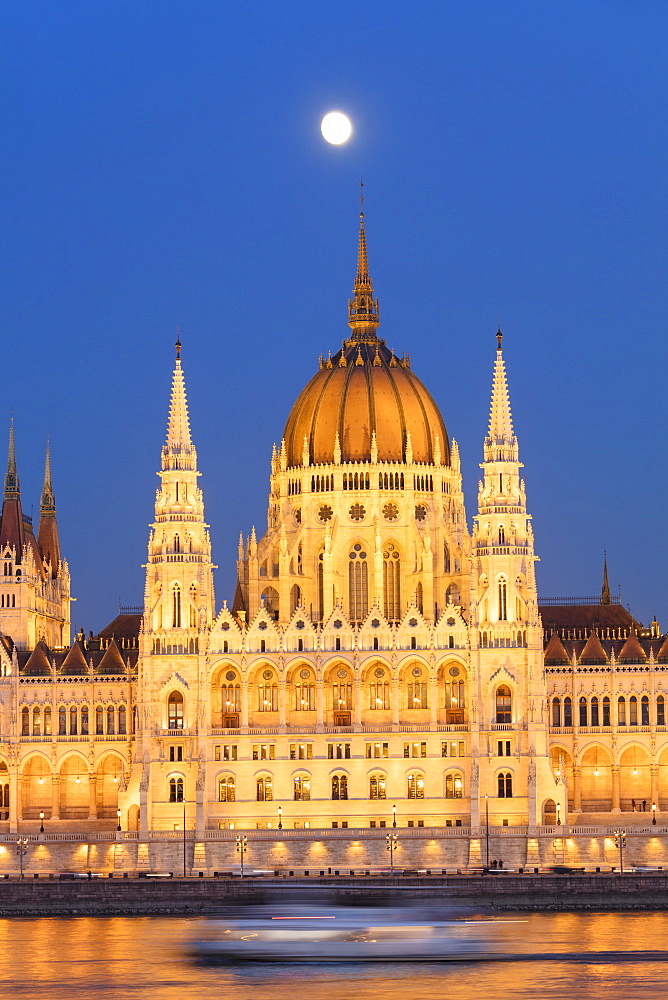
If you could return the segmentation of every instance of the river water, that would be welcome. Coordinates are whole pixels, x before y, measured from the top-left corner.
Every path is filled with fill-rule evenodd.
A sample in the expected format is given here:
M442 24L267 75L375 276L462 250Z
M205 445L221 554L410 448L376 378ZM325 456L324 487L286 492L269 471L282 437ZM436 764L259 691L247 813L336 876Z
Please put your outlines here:
M202 919L149 917L0 919L0 997L48 1000L150 1000L288 1000L330 1000L469 1000L474 996L499 1000L599 1000L636 1000L643 997L668 998L668 913L643 912L615 914L516 914L499 917L499 933L510 950L526 952L526 958L505 962L440 965L337 965L232 967L200 966L190 958L188 944L202 930ZM665 949L667 961L658 956L642 959L640 953ZM604 959L593 952L606 952Z

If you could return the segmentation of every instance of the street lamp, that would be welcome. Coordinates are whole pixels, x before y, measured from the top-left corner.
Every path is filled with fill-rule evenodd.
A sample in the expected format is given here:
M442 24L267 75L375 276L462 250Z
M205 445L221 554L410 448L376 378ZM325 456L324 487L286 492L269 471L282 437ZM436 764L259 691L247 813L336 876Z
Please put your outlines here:
M39 818L40 816L40 833L44 833L44 811L40 811Z
M278 829L282 831L282 806L278 805Z
M652 803L652 825L656 825L656 803Z
M117 832L121 832L121 810L119 807L117 810Z
M185 794L184 792L183 805L183 877L186 878L187 877L186 870L186 805Z
M16 849L20 863L20 879L23 880L24 876L23 872L24 862L24 857L28 849L28 839L24 837L17 840Z
M486 793L485 798L485 805L486 827L486 867L489 868L489 812L488 801L489 797Z
M241 877L244 878L244 857L247 850L247 837L240 835L236 837L236 849L239 854L240 852L241 872Z
M397 807L396 804L392 806L393 812L393 821L392 825L395 829L397 825L396 818Z
M614 832L615 840L615 846L619 848L620 860L620 873L623 874L623 852L626 842L626 832L622 830L617 830Z
M560 803L557 803L556 810L556 825L561 825L561 820Z
M386 849L390 854L390 860L391 874L394 875L394 853L397 847L398 841L398 835L395 833L391 834L389 832L386 836L386 842L387 846Z

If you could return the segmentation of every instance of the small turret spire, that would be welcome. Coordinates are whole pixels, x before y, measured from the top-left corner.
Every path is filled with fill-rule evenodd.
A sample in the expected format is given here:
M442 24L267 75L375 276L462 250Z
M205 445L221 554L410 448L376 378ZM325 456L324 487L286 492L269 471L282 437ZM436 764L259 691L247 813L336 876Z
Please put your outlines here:
M607 559L607 553L604 549L604 557L603 576L601 596L601 604L611 604L611 598L608 578Z
M10 419L7 472L5 477L4 494L5 499L15 499L20 497L20 484L17 470L15 452L14 423L13 414Z
M181 340L177 338L175 367L173 375L166 443L162 450L162 470L197 470L197 461L196 450L192 442L190 430L184 376L182 369L180 356L181 350Z
M53 578L57 576L61 557L60 553L59 538L56 517L56 506L51 477L50 443L47 438L45 461L44 481L40 504L40 516L37 543L43 560L50 565Z
M352 341L371 343L378 341L376 330L379 324L379 311L378 300L373 298L373 288L371 278L369 273L363 207L364 200L363 193L363 181L360 181L360 221L358 251L357 272L353 292L353 299L349 300L348 309L348 322L353 332Z
M50 447L49 439L47 438L46 446L43 488L40 505L41 513L48 509L55 512L55 498L52 485L51 470Z

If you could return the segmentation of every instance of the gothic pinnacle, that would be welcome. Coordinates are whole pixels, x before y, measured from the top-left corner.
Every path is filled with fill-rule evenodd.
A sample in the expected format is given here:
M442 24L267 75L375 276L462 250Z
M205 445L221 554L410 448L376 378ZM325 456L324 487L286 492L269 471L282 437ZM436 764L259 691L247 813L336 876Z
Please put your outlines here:
M4 493L5 499L17 498L20 494L20 487L19 478L17 472L15 452L14 425L13 414L10 419L7 473L5 477L5 486Z

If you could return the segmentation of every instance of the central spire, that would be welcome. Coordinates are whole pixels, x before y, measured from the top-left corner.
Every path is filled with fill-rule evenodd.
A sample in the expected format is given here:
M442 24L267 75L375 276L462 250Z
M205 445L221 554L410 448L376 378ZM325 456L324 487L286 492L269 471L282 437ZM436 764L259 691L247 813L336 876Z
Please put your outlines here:
M15 452L14 424L13 415L10 420L8 458L7 472L5 477L4 494L4 499L16 499L20 498L20 485L17 470Z
M162 448L162 470L186 470L197 471L197 460L196 451L191 439L184 376L181 364L181 344L178 338L175 345L176 357L172 386L166 444Z
M502 339L503 335L499 326L496 334L497 344L493 380L488 434L485 443L485 461L494 460L517 461L517 440L514 434L506 374L502 348Z
M379 324L379 309L378 300L373 298L373 288L368 266L366 239L364 223L363 199L363 182L360 180L360 219L357 273L354 285L353 296L348 303L348 322L353 332L352 341L371 343L378 341L376 331Z

